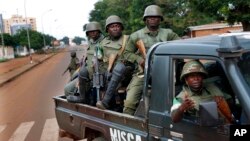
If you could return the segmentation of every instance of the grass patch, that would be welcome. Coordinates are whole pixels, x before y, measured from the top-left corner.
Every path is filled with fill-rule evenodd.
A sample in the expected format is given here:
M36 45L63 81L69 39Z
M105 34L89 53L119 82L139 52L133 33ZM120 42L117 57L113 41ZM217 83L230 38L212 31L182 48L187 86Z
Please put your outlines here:
M5 62L9 59L1 58L0 58L0 64L1 62Z

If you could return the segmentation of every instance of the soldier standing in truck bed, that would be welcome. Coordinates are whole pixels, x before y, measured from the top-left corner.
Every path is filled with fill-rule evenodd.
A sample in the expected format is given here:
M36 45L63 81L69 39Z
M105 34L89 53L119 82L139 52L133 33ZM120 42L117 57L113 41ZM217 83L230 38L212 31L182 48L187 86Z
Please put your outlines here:
M111 80L108 83L107 89L103 98L101 101L97 101L96 106L101 109L110 109L112 104L112 100L117 89L119 83L121 82L125 72L127 70L126 63L120 63L122 62L126 62L123 58L123 51L124 51L128 36L122 34L124 27L120 17L119 17L115 15L110 15L106 20L106 24L105 28L107 33L108 31L108 36L102 40L101 45L100 43L101 48L103 51L103 58L107 70L106 77ZM129 76L125 76L128 78L129 80Z
M137 70L134 74L132 79L127 89L127 95L126 99L124 103L124 108L123 112L127 114L133 115L138 105L142 95L143 83L144 83L143 72L145 60L145 53L143 54L142 52L138 53L138 49L137 49L136 45L138 41L142 41L144 45L146 51L154 44L158 42L168 41L173 40L179 39L178 35L175 33L170 29L168 29L160 28L160 22L163 21L163 15L159 6L155 5L151 5L145 8L143 19L146 25L147 26L131 34L126 48L124 52L124 58L133 63L137 63Z
M74 93L79 93L78 88L79 79L81 81L82 77L83 78L87 78L86 85L85 85L89 92L91 89L91 83L93 72L93 65L92 60L95 52L95 48L97 44L99 44L100 41L103 40L104 36L103 37L101 26L99 22L94 21L89 23L88 23L86 27L86 35L88 38L88 46L87 53L85 53L86 57L85 57L87 61L85 62L88 64L82 66L78 75L82 76L81 77L81 78L78 77L70 82L65 86L64 91L66 96L69 96L68 99L71 102L83 102L83 100L82 96L74 96ZM89 99L84 102L91 103ZM92 102L92 105L95 105L95 102ZM102 63L103 62L98 63L101 65ZM87 73L85 72L86 70L87 72Z

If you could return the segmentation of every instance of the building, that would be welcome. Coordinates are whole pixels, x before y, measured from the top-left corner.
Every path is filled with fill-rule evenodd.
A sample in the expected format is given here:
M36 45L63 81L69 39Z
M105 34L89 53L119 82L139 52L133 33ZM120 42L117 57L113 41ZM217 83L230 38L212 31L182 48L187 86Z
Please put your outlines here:
M14 35L12 34L16 32L14 32L17 27L18 29L18 25L20 27L27 27L25 28L29 27L33 30L37 30L36 19L37 18L27 17L27 23L26 22L26 18L24 18L20 15L11 15L13 16L9 19L5 19L3 20L4 22L4 33L9 33L10 35ZM24 24L29 24L27 25L23 26L25 25ZM13 28L15 29L12 29Z
M239 32L243 31L243 28L241 24L238 24L230 25L226 23L213 23L211 24L202 25L196 26L192 26L188 27L188 36L192 38L194 37L207 36L205 35L219 34L233 32Z
M0 14L0 29L1 33L4 33L4 26L2 14Z

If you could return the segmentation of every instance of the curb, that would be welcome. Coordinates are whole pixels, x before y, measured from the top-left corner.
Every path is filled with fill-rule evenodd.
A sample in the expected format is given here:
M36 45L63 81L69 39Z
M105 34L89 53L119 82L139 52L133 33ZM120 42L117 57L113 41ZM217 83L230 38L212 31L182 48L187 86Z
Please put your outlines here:
M51 54L53 55L49 55L46 57L41 58L39 61L31 64L28 64L13 70L9 72L4 75L0 76L0 87L1 87L5 84L13 80L19 76L30 70L36 66L42 63L55 55L57 54Z

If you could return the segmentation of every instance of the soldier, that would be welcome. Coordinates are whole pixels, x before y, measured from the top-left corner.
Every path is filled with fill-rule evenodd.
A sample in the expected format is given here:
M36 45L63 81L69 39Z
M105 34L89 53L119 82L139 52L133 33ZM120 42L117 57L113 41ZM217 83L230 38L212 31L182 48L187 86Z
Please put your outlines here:
M101 43L101 47L103 51L103 60L104 60L107 71L107 76L110 81L109 81L107 89L103 98L102 101L97 101L96 106L101 109L106 109L111 108L111 101L114 96L115 93L119 83L122 81L122 78L126 70L126 66L122 63L119 62L124 62L122 55L127 41L127 35L123 35L122 32L124 27L120 17L119 17L115 15L111 15L106 19L106 23L105 28L107 33L108 31L108 35ZM112 71L112 75L110 77L110 75Z
M232 114L230 109L225 99L229 100L232 97L224 93L217 87L212 83L205 83L203 82L204 78L208 75L204 68L204 67L199 61L195 60L192 60L188 62L184 65L180 78L182 82L183 80L185 83L182 90L176 97L173 102L173 106L171 108L171 115L173 122L179 122L182 118L184 113L188 113L191 116L198 116L199 105L201 102L205 102L214 100L217 104L220 112L219 113L223 114L228 123L231 123L233 120Z
M88 92L90 91L91 87L91 83L93 72L93 65L92 60L95 52L95 48L104 37L101 30L101 25L97 22L93 21L93 22L88 23L86 27L86 35L88 38L88 47L87 52L86 65L82 65L82 66L78 75L77 79L75 79L66 85L64 90L66 96L70 96L67 99L72 102L84 102L83 99L84 99L83 96L74 96L74 93L77 93L79 81L84 82L82 81L86 82L86 85L85 85ZM85 103L91 102L89 100L85 100ZM92 102L92 105L95 105L95 102Z
M129 61L137 64L137 70L134 74L132 79L127 89L127 95L126 99L124 103L124 108L123 112L128 114L133 115L136 109L141 98L144 80L143 77L143 72L145 60L146 51L154 44L158 42L174 40L179 39L178 35L171 30L172 29L168 29L160 28L159 26L161 21L163 21L163 16L160 7L156 5L151 5L145 8L143 19L146 25L147 26L131 34L126 48L124 52L124 57ZM145 51L138 53L138 49L137 48L139 42L139 48L143 47Z
M76 55L76 52L74 51L72 51L70 55L71 55L71 59L70 63L66 69L63 73L62 75L66 73L68 70L70 73L70 77L72 78L73 75L78 68L79 66L79 60Z

